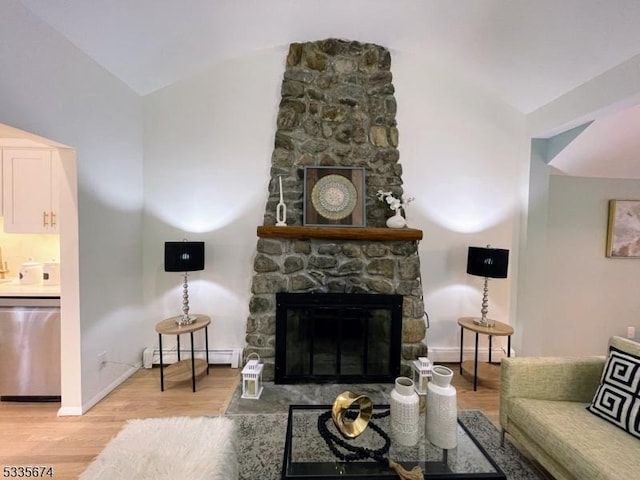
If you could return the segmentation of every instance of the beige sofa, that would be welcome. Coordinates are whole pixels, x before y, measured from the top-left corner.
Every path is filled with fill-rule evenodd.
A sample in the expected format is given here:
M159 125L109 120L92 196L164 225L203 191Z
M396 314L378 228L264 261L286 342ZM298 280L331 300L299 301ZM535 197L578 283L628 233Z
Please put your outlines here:
M509 435L552 475L557 479L580 480L617 479L621 480L640 479L640 440L616 426L586 410L600 383L606 356L588 358L536 357L506 358L502 360L502 371L500 393L500 420L503 432ZM640 344L620 337L611 337L609 344L633 355L640 356Z

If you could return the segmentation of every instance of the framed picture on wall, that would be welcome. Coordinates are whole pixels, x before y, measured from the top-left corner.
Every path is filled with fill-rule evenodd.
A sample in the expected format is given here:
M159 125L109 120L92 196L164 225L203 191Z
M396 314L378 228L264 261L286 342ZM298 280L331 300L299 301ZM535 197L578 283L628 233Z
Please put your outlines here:
M640 258L640 200L609 200L609 207L608 226L606 250L606 256L613 258Z
M337 167L305 167L304 174L304 190L303 223L306 226L366 227L365 202L365 168Z

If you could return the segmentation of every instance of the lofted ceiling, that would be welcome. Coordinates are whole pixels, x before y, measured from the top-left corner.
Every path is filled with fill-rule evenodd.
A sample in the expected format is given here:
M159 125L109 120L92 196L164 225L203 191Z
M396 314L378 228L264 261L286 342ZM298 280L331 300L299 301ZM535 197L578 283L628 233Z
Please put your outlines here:
M640 53L640 0L630 0L268 0L20 0L26 7L140 95L144 95L208 69L223 61L266 49L284 46L295 41L309 41L332 37L381 44L396 52L405 52L423 61L464 77L525 114L533 111ZM640 122L635 111L623 119L636 124L628 139L640 138ZM599 120L584 131L583 135L596 132ZM633 143L622 149L640 151L640 145ZM607 156L609 164L614 165L616 153Z
M588 125L586 129L552 159L548 164L555 168L555 173L576 176L603 178L640 179L640 106L636 106L599 119Z

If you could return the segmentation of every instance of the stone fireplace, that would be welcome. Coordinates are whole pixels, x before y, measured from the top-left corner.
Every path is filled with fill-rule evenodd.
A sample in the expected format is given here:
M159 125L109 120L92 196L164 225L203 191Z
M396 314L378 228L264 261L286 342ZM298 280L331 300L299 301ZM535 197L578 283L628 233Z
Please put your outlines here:
M400 354L402 319L402 295L338 293L281 293L276 294L276 340L275 383L290 383L392 383L400 373Z
M422 237L421 230L386 228L385 222L392 212L375 196L378 190L391 191L399 197L403 194L396 121L396 105L392 80L390 54L386 48L377 45L333 39L314 42L291 44L287 55L272 158L268 200L266 205L263 225L259 227L247 327L245 356L257 352L265 364L264 380L273 380L276 354L276 296L281 293L332 294L356 294L401 296L402 316L400 343L395 350L401 357L401 374L409 374L409 361L426 354L424 310L417 243ZM303 214L305 197L304 167L357 167L365 170L365 187L362 194L365 207L366 227L353 227L340 225L304 226ZM287 208L286 226L276 226L276 210L280 197L280 180L282 184L282 196Z

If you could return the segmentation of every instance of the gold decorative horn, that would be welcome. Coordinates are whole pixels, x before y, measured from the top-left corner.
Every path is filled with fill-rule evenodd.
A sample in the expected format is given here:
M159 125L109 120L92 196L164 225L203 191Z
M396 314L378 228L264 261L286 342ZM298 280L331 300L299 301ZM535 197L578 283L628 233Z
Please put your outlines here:
M371 399L365 395L357 395L349 391L344 391L337 396L332 407L332 418L339 431L345 436L351 438L355 438L364 432L368 425L372 414L373 405ZM359 412L357 418L352 421L345 421L346 413L353 404L359 405Z

